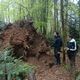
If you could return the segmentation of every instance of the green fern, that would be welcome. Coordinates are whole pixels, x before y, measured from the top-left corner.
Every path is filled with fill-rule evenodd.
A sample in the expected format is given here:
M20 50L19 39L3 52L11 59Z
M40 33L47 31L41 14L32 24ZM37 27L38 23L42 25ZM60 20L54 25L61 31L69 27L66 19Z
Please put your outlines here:
M12 80L12 78L17 77L18 78L18 76L20 73L25 73L26 75L29 74L33 70L34 67L33 66L30 66L28 64L25 64L22 60L19 59L17 59L11 56L10 54L12 54L12 49L11 48L6 48L6 49L4 49L3 51L0 52L0 79L1 77L5 77L6 74L7 74L7 78L8 80ZM6 68L6 71L5 71L5 68ZM5 73L6 72L6 73Z

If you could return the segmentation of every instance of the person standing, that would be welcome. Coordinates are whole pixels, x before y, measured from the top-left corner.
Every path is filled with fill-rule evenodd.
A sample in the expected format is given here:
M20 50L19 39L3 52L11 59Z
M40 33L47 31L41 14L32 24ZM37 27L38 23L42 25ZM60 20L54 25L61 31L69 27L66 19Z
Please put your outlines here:
M57 65L60 65L61 63L60 55L61 51L62 43L62 39L59 34L58 32L54 32L54 41L53 45L54 49L54 55L56 63L55 61L56 66Z
M71 67L74 67L75 65L75 61L77 50L77 43L73 36L71 34L69 37L69 40L67 44L67 53L70 63Z
M69 40L67 44L67 54L70 62L70 66L69 70L70 72L71 80L75 80L75 74L76 70L75 66L75 62L77 51L78 50L77 43L75 39L71 34L69 37Z

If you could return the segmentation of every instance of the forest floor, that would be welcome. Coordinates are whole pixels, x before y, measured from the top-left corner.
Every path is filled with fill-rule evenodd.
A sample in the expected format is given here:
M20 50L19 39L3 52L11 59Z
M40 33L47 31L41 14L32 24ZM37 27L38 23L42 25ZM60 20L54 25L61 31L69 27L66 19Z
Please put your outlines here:
M49 56L42 56L39 61L35 58L34 57L30 57L28 60L28 63L32 65L35 65L37 68L36 72L36 76L37 80L72 80L70 76L70 71L67 69L68 68L62 65L60 66L55 65L51 68L49 68L48 64L50 61L51 63L52 58ZM76 67L77 71L80 71L80 57L78 56L77 55L76 62ZM69 62L67 62L67 65L69 65ZM48 62L48 63L47 63L47 62Z

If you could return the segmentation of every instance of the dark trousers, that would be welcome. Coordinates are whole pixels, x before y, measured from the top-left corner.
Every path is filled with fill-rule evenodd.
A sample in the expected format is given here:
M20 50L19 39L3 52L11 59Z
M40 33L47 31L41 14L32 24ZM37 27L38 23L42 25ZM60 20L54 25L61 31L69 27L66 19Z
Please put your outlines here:
M57 66L59 64L61 64L60 53L57 52L61 52L56 49L54 49L54 55L56 62Z
M69 67L70 74L72 79L70 80L75 80L76 75L75 77L76 69L75 64L76 52L76 51L69 51L67 52L70 63L70 69Z
M67 52L70 63L71 66L75 66L75 63L76 51L69 51Z

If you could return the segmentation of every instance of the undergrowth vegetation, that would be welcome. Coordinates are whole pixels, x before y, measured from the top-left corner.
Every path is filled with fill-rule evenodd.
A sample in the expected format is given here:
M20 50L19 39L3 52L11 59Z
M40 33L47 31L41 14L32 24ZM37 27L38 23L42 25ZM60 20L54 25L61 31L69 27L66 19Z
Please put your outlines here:
M12 52L12 49L11 48L8 48L4 49L4 50L0 52L0 80L5 80L3 79L8 80L14 80L12 79L19 80L23 80L20 78L24 78L30 73L32 73L30 72L34 70L34 66L29 66L31 65L26 64L21 60L20 59L16 59L16 58L11 56Z

